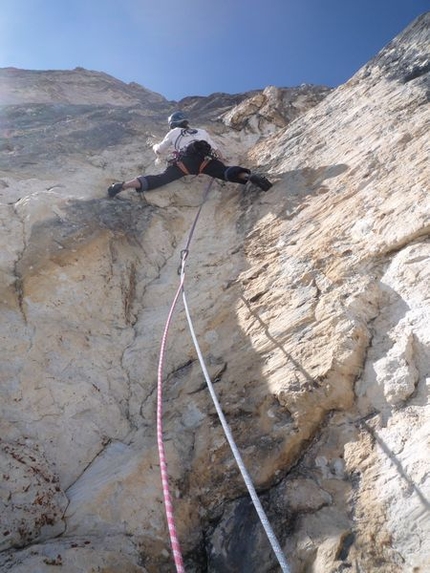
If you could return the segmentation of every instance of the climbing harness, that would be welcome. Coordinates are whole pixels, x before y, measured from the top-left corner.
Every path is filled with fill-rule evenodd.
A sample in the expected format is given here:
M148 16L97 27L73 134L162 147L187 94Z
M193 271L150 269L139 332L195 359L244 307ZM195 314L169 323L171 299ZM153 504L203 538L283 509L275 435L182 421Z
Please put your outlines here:
M179 159L174 162L181 170L185 175L191 175L191 174L183 162ZM210 158L205 158L200 165L199 169L198 174L201 174L205 168L212 159Z
M217 154L211 147L209 143L204 140L193 140L188 146L182 149L177 148L173 151L167 163L170 165L175 165L186 175L190 175L192 174L186 166L183 160L187 157L199 157L201 160L198 171L196 175L202 174L205 168L213 159L217 158ZM182 132L196 133L198 130L182 130ZM175 143L175 148L176 148L176 144L180 136L179 136Z
M162 340L158 373L157 412L157 434L165 507L173 555L177 573L184 573L183 561L175 526L172 503L168 485L168 477L162 433L162 367L167 335L175 307L181 293L185 311L191 335L208 388L226 437L262 525L283 573L291 573L284 554L263 508L236 444L215 392L195 333L184 289L185 277L185 265L189 252L190 245L200 214L213 182L212 178L206 189L201 203L191 228L185 248L181 251L180 282L173 301L168 317Z

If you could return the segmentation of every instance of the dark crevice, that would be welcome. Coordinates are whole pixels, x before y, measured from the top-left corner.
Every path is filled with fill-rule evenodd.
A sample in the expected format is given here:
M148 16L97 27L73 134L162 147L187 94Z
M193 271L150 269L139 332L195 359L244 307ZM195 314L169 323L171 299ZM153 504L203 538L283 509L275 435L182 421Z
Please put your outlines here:
M418 65L413 68L410 73L407 74L404 78L404 83L407 83L419 77L424 75L430 71L430 62L429 62L422 65Z

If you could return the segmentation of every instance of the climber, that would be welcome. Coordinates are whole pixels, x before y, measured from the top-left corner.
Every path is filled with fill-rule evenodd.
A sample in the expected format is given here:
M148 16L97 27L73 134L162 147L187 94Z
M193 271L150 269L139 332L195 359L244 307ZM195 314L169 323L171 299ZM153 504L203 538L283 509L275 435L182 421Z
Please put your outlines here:
M161 142L154 145L153 149L157 156L170 154L167 161L168 165L163 173L156 175L141 175L129 181L113 183L108 189L108 197L114 197L124 189L135 189L138 193L155 189L187 175L197 175L202 173L214 178L236 183L245 184L249 181L265 191L271 188L272 184L266 177L239 166L226 166L222 160L222 156L218 150L216 145L209 135L204 129L190 128L188 119L182 111L176 111L168 118L168 122L170 130Z

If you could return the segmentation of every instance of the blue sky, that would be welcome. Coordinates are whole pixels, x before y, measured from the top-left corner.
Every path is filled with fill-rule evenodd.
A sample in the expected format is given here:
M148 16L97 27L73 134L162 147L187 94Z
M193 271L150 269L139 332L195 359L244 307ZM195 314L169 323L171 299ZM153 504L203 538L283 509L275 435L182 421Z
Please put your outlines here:
M194 95L205 96L215 92L238 93L273 85L285 87L308 83L336 86L348 80L351 76L415 18L430 8L428 0L213 0L94 0L1 0L0 25L0 67L13 67L36 70L84 68L107 73L125 82L136 82L172 100Z

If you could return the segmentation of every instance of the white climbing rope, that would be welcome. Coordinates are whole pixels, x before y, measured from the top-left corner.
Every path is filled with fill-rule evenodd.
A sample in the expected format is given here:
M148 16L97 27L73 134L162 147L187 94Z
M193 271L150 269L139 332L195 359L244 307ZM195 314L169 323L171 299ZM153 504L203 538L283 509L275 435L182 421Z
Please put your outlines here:
M240 454L217 397L212 383L204 360L201 351L192 322L186 297L184 288L185 270L185 255L182 259L181 272L182 296L186 315L190 331L199 360L207 385L225 434L231 449L260 520L283 573L291 573L283 552L259 499L251 479Z
M162 369L168 330L179 295L182 293L183 302L190 331L203 373L214 404L228 442L263 527L283 573L290 573L286 559L274 532L271 526L253 485L252 480L246 468L218 400L199 346L191 318L186 298L184 286L185 278L185 262L189 253L189 248L196 225L214 179L212 178L205 191L203 200L197 213L188 238L185 249L181 251L180 282L169 313L162 340L158 373L157 406L157 437L159 450L160 466L169 532L177 573L184 573L183 560L177 535L173 512L173 508L169 488L167 466L164 449L162 423Z

